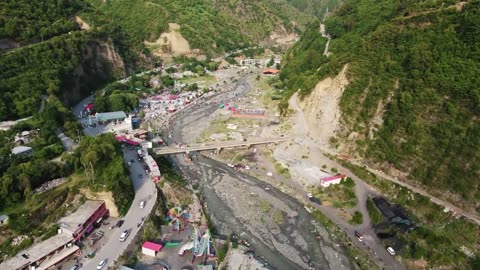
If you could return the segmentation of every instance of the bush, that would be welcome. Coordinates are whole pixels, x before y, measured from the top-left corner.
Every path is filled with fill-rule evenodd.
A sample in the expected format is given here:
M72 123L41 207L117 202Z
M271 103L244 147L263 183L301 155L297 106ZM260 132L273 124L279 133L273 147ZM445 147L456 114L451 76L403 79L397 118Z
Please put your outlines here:
M357 225L362 224L363 220L363 215L359 211L355 211L350 221L348 222L351 224Z

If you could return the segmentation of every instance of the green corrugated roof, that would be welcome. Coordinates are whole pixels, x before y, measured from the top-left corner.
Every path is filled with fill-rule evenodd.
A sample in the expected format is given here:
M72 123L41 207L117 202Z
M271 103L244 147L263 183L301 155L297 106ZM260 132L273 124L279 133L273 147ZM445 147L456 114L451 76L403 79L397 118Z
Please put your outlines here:
M122 111L116 111L114 112L97 113L96 116L96 117L98 121L108 121L112 120L123 119L127 117L125 113Z

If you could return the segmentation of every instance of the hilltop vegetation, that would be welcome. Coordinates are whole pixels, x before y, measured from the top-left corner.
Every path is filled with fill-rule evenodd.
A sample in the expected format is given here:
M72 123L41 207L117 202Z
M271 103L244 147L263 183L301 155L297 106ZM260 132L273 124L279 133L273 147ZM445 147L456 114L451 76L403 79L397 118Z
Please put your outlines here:
M22 44L37 42L78 29L78 26L68 19L87 6L80 0L62 0L58 1L46 0L41 1L19 0L5 0L0 3L0 39L5 38L10 38Z
M340 5L343 1L341 0L286 0L289 4L296 8L300 11L304 13L314 15L321 19L324 17L328 9L329 14L336 9L336 7Z
M299 89L302 96L308 96L313 84L310 79L320 80L328 76L336 75L344 64L350 63L349 74L350 84L345 90L340 103L345 131L341 136L347 137L353 132L359 135L353 142L360 154L381 164L390 164L399 169L410 173L410 177L435 190L441 190L460 195L469 206L478 207L480 195L479 183L480 173L480 123L478 119L480 115L480 43L478 26L480 21L480 1L470 1L463 6L455 1L384 1L362 0L348 2L326 21L327 31L333 38L330 45L331 55L325 63L299 69L295 63L287 62L281 76L282 82L287 86L286 98ZM307 45L313 43L307 36L290 51L291 57L305 57L316 52ZM295 76L307 76L307 80L295 84ZM319 39L318 35L307 31L306 35ZM376 117L383 119L381 123L372 121ZM317 54L321 54L322 50L317 50Z
M296 9L284 2L280 1L274 5L269 1L263 0L232 0L224 1L202 0L179 0L175 1L163 0L121 0L113 1L87 0L94 6L107 15L114 23L122 26L136 42L151 41L158 39L161 33L168 29L168 23L178 23L181 27L181 33L188 41L192 48L200 49L207 53L217 53L246 47L264 40L274 31L289 33L302 29L304 24L311 20L311 16L304 15Z

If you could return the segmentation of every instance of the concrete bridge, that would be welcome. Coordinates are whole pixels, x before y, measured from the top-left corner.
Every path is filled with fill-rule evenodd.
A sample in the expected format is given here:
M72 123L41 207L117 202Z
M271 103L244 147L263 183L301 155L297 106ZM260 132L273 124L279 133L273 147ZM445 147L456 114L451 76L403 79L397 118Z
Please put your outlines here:
M216 150L220 150L228 148L245 147L249 147L253 145L269 144L274 143L278 143L288 141L292 139L288 138L272 138L268 139L267 138L263 139L254 139L242 141L224 141L220 142L199 144L189 145L186 147L173 147L171 146L154 148L154 152L158 155L163 155L183 153L188 153L197 151Z

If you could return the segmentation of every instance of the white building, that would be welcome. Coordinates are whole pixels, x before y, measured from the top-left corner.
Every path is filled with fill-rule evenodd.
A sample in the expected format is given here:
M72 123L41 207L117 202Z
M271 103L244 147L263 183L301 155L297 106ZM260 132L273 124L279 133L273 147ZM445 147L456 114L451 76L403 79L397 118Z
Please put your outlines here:
M146 241L142 246L142 253L149 256L155 257L158 251L159 251L164 247L160 244L157 244L152 242Z
M12 149L12 154L16 155L17 156L25 157L29 157L33 155L33 150L31 147L20 145L22 146L17 146Z
M331 185L339 184L341 181L346 179L347 177L347 176L342 174L342 175L331 176L323 178L320 181L320 185L324 188L325 188Z

